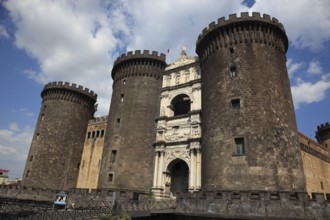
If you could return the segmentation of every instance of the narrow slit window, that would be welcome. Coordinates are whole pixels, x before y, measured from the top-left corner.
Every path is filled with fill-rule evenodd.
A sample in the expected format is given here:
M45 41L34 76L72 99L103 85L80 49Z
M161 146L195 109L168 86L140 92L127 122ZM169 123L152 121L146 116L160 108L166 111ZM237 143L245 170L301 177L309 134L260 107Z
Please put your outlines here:
M232 47L229 48L231 54L235 53L234 52L234 48Z
M39 134L38 132L36 135L36 139L38 140L40 135Z
M111 163L114 163L116 161L116 157L117 151L116 150L112 150L110 160Z
M29 177L30 173L30 171L29 169L26 173L26 177Z
M126 79L122 79L124 80L122 81L125 86L126 83Z
M235 138L235 154L238 155L244 155L245 153L245 151L244 138Z
M117 118L116 123L116 128L119 128L120 126L120 122L121 122L120 118Z
M233 109L239 109L241 107L240 100L241 99L235 99L231 100L231 105Z
M31 155L30 158L30 162L33 161L33 155Z
M320 185L322 190L324 190L324 186L322 181L320 181Z
M95 131L93 131L92 134L92 138L96 137L95 136Z
M231 77L234 77L232 78L237 77L237 71L236 67L231 67L230 70Z
M124 102L124 94L121 94L121 96L120 101L123 102Z
M111 173L109 173L108 177L108 181L111 182L113 182L113 174Z
M88 132L87 138L90 139L91 137L91 132Z

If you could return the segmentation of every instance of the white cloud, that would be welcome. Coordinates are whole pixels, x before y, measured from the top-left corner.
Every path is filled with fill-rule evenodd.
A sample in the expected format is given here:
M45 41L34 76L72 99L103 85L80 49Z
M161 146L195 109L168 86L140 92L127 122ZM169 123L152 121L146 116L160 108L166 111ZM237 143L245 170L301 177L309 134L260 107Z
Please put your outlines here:
M2 37L6 39L9 39L10 37L5 26L1 24L0 25L0 39Z
M122 8L120 2L110 2L105 4L104 1L68 1L32 0L30 1L7 1L2 4L10 11L11 17L17 28L15 35L15 45L19 48L23 49L31 56L37 59L40 65L40 71L32 70L25 70L24 74L42 84L52 81L67 81L83 85L83 86L95 91L99 96L101 101L102 109L109 109L109 101L105 102L101 100L110 100L111 94L111 83L110 73L113 60L112 54L116 51L118 47L125 45L126 38L130 35L129 25ZM102 113L105 115L108 111ZM112 10L108 10L109 6Z
M21 177L25 163L31 141L33 133L33 129L31 127L27 126L23 128L19 127L19 126L16 122L12 122L7 129L0 129L0 169L6 169L10 170L9 174L11 178Z
M288 59L287 64L288 73L290 78L292 77L294 73L302 67L303 63L304 62L294 63L292 59Z
M309 65L307 72L307 73L312 74L321 74L322 72L322 67L320 62L316 60L314 60L310 62Z
M297 83L296 85L291 87L293 98L295 108L298 109L302 103L307 103L307 104L315 102L318 102L326 98L326 93L330 88L330 81L327 76L326 78L325 75L322 79L314 83L310 82L306 82L301 79L297 79Z
M328 13L330 9L330 1L326 0L301 0L297 1L287 0L256 0L256 2L249 11L257 11L268 14L277 18L282 23L283 23L292 46L299 48L309 48L315 50L322 49L323 44L330 39L330 14Z

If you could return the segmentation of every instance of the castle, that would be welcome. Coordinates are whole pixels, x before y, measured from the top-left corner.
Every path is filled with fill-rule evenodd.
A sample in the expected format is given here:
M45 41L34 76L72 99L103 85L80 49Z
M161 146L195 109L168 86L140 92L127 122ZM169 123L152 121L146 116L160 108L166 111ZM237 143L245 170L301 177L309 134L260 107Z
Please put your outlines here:
M283 25L268 15L241 13L240 18L235 14L229 16L229 19L221 18L203 30L196 43L196 51L199 57L189 57L183 47L180 59L166 65L165 55L147 51L138 51L125 53L115 61L111 74L113 79L113 91L109 115L104 117L94 118L97 95L92 91L74 84L58 82L46 84L41 94L42 102L39 116L23 176L22 185L28 187L59 189L83 188L88 189L118 189L152 193L156 199L174 198L178 192L188 192L230 190L309 192L330 193L330 127L328 123L319 126L316 135L318 143L298 132L286 64L286 54L288 47L288 40Z

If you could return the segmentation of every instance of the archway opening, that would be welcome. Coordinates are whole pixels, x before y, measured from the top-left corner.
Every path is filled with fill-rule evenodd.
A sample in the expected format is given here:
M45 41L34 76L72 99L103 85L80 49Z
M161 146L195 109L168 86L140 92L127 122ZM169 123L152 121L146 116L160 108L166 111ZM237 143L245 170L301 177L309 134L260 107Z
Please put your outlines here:
M169 164L168 169L170 176L170 191L171 197L175 197L177 192L186 192L188 191L189 183L189 168L187 164L187 163L182 160L178 159L176 159Z
M177 96L171 101L171 106L174 113L174 116L178 115L187 114L190 110L191 105L191 101L189 97L190 96L184 95L186 94L182 94Z

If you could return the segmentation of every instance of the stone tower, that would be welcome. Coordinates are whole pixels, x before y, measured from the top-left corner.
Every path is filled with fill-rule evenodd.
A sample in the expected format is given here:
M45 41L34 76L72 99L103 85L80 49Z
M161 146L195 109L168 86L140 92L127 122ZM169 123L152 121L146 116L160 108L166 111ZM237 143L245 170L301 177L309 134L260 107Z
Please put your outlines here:
M316 138L318 142L319 143L327 147L328 149L329 154L330 152L330 125L328 121L327 123L319 125L317 128L316 134Z
M37 188L44 188L65 190L76 187L80 163L88 121L93 118L95 110L94 106L97 96L94 92L80 86L73 84L58 82L46 84L41 94L42 100L42 105L40 111L38 120L23 175L22 186L31 186Z
M165 60L165 55L154 52L150 53L146 49L142 54L139 50L134 52L129 52L119 57L115 62L112 70L113 86L113 90L105 138L105 144L103 152L99 180L99 188L111 188L132 189L145 191L149 191L152 185L153 175L153 170L154 148L156 125L155 119L159 114L159 98L161 90L162 80L162 75L166 65Z
M305 182L302 167L302 162L299 152L297 130L294 110L286 65L286 52L288 48L288 40L283 26L275 19L266 14L261 17L259 13L253 13L251 18L247 12L242 14L239 18L234 14L230 15L228 21L221 17L217 23L213 22L202 33L198 38L196 50L201 63L202 89L202 151L202 190L222 189L241 190L305 190Z

